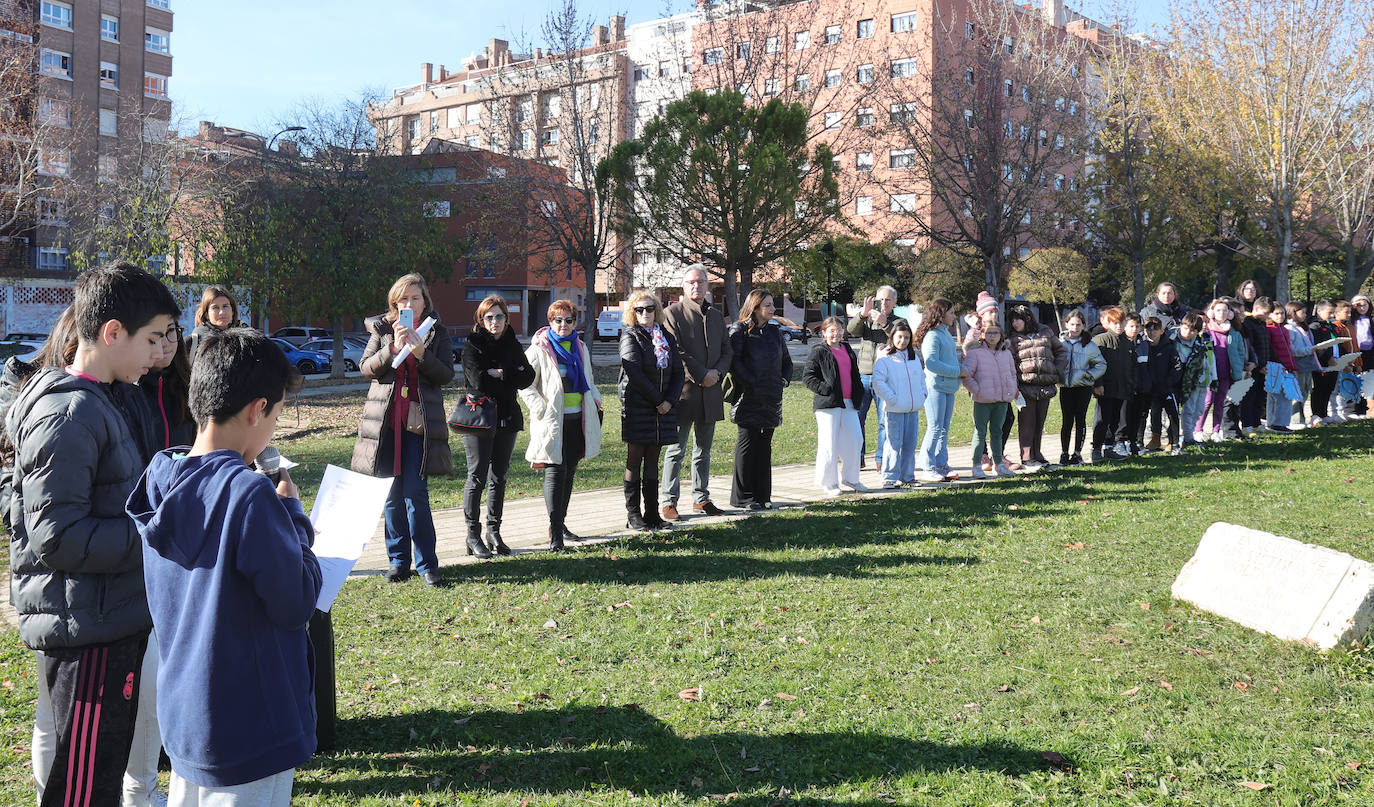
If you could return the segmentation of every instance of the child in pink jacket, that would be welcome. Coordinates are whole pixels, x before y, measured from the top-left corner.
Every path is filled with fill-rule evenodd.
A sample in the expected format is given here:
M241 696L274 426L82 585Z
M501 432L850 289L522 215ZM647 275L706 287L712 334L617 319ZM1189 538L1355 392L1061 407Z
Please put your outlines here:
M995 324L984 327L981 340L968 342L966 346L965 365L969 373L963 382L972 396L975 433L973 458L981 457L990 436L992 445L999 445L1003 422L1010 404L1017 396L1017 374L1012 352L999 327ZM1000 461L989 474L993 476L1011 475L1012 471ZM985 478L989 475L975 459L972 478Z

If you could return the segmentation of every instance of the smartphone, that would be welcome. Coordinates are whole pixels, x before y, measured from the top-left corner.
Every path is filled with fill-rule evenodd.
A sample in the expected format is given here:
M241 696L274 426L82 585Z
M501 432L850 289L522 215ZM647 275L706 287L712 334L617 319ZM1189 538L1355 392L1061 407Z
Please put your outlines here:
M398 315L400 324L405 328L413 330L415 325L414 320L414 309L399 309Z

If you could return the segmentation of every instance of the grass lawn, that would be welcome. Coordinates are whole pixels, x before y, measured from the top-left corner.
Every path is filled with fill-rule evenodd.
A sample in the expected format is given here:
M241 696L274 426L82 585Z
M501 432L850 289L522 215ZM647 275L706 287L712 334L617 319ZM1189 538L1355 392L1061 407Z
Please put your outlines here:
M292 460L306 466L292 473L307 500L312 499L327 463L348 468L366 393L356 392L342 395L303 398L285 409L279 422L280 431L275 445ZM604 409L602 455L579 464L574 490L590 490L620 486L626 453L620 438L620 404L613 384L602 384ZM784 392L784 425L774 436L774 461L776 465L814 461L816 434L811 392L796 381ZM462 439L452 434L450 441L454 455L454 476L430 479L431 504L435 507L460 507L466 471ZM527 430L518 435L506 496L516 498L543 495L543 474L531 470L523 458L528 442ZM712 453L712 474L731 474L737 427L725 420L717 424ZM953 444L968 444L973 439L972 404L966 392L957 396L951 431ZM1058 459L1058 430L1060 422L1058 404L1052 404L1043 445L1048 459ZM870 455L875 446L876 413L869 413L867 440ZM448 389L446 399L452 402L456 388ZM728 496L728 490L717 492L722 497Z
M1374 793L1374 653L1321 653L1271 639L1169 599L1169 586L1210 522L1223 519L1373 558L1374 422L1201 451L879 500L848 498L798 511L552 555L534 555L445 570L452 587L441 590L371 578L347 584L335 608L339 709L337 748L316 757L296 773L296 805L675 805L738 804L1101 805L1369 805ZM9 631L0 657L3 781L0 804L29 800L25 764L34 691L32 658Z

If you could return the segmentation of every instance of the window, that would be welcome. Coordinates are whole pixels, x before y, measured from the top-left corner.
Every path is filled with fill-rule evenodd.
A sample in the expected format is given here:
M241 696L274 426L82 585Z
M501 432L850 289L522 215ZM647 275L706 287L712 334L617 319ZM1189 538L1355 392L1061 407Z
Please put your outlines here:
M145 28L145 50L157 53L166 54L170 54L170 33L156 28Z
M1055 149L1063 149L1065 145L1065 137L1061 134L1057 134L1055 137Z
M810 31L799 31L794 34L794 49L799 51L809 48L810 44Z
M39 175L64 177L70 174L70 152L65 149L61 149L40 147L38 154L38 171Z
M1070 116L1076 116L1078 112L1078 106L1079 106L1077 101L1069 101L1068 111Z
M973 69L966 69L965 74L965 83L970 86L974 86L976 82L975 79L975 73Z
M645 80L649 77L649 71L647 66L641 65L637 65L634 67L633 76L635 82Z
M912 11L898 14L893 14L891 18L891 33L901 33L915 30L916 26L916 12Z
M529 150L532 146L532 140L533 136L531 130L520 130L519 141L520 143L519 148L522 150Z
M431 111L429 114L429 123L428 132L432 135L438 132L439 126L439 121L440 117L438 111Z
M765 49L767 54L775 54L779 52L780 47L779 36L770 36L766 38Z
M1040 146L1044 147L1048 147L1049 143L1049 139L1048 135L1046 131L1042 129L1043 130L1039 130L1039 136L1038 141Z
M720 65L723 61L723 49L719 47L706 49L703 54L703 63L706 65Z
M805 92L810 90L810 83L809 74L800 74L796 76L796 88L798 92Z
M1014 138L1014 124L1011 120L1004 123L1004 136L1009 139Z
M856 206L855 213L859 216L867 216L872 215L873 211L872 196L861 196L856 198Z
M824 117L826 130L835 130L840 128L842 124L843 112L826 112Z
M1002 173L1001 175L1003 180L1011 180L1013 176L1013 169L1011 163L1002 163Z
M841 73L839 69L831 69L826 71L825 76L825 87L830 88L835 88L840 86L841 82Z
M748 82L743 82L738 85L737 89L741 96L746 100L750 100L752 97L752 85ZM666 102L665 104L665 112L666 110Z
M440 218L446 218L450 216L451 210L451 203L447 200L440 200L436 201L428 201L424 203L423 211L423 215L427 217Z
M1064 190L1065 178L1063 174L1056 174L1054 180L1053 185L1055 190Z
M144 80L144 92L145 96L160 98L166 98L168 93L168 77L159 74L145 73Z
M1007 97L1013 97L1014 93L1014 83L1012 79L1006 79L1004 82L1004 95Z
M739 60L747 61L751 60L752 46L750 42L738 42L735 49L736 53L736 58Z
M100 86L103 88L117 90L119 86L119 71L117 63L105 62L101 62L99 72Z
M891 77L895 79L902 78L907 78L915 75L917 70L917 62L915 58L905 58L894 60L891 64Z
M559 129L546 129L542 131L540 139L541 145L550 146L558 145L559 141Z
M889 211L893 213L915 213L915 193L905 193L903 194L894 194L890 196L890 204Z
M163 142L167 139L169 131L169 121L153 119L144 119L142 138L144 142L155 143L159 143Z
M780 90L780 83L778 79L774 78L769 78L765 80L765 97L773 97L779 94Z
M1008 55L1014 55L1014 45L1011 36L1004 36L1002 48L1004 53Z
M841 27L838 25L830 25L825 28L825 45L835 45L839 43L841 39Z
M872 108L859 108L856 113L856 126L860 128L870 127L874 125L874 116Z
M68 269L67 250L59 248L41 247L38 251L37 269L45 271L64 271Z
M591 120L587 129L587 137L589 145L597 145L599 142L599 120Z
M45 75L70 79L72 75L71 70L71 54L44 48L40 52L40 71Z
M100 183L108 183L116 181L118 164L117 159L114 155L99 155L97 162L97 178Z
M903 169L912 168L915 163L915 149L894 149L889 152L889 169Z
M863 39L872 38L874 34L874 19L869 19L859 20L857 24L856 39Z
M872 64L863 64L858 67L856 77L858 84L868 84L873 82L874 78L874 68Z
M37 119L40 124L66 128L70 128L70 106L67 101L47 98L40 100Z
M975 120L973 111L970 109L965 109L963 113L967 128L971 129L975 128Z
M971 23L966 23L965 29L965 33L966 39L970 40L974 40L975 36L975 28L974 24L970 22Z
M533 115L533 103L528 98L520 101L516 108L515 117L516 123L527 122Z
M117 112L112 109L101 108L99 111L99 134L103 136L117 136Z
M146 0L146 5L166 10L170 10L170 0Z
M674 67L674 62L670 61L660 61L658 64L658 78L668 78L672 76Z
M480 135L471 135L464 138L464 145L471 148L480 148Z
M1065 108L1066 99L1061 96L1056 98L1054 105L1055 111L1063 111Z
M1023 102L1030 103L1031 99L1031 92L1029 86L1023 85L1021 92L1021 97Z
M41 22L46 25L68 29L72 29L72 7L66 3L43 0L41 4L40 17Z
M453 129L459 127L463 121L463 107L453 107L448 110L446 115L447 121L447 128Z
M900 123L911 122L915 120L916 102L908 102L904 103L895 103L890 105L890 113L892 121L896 123Z
M858 152L856 155L856 171L861 172L871 172L873 167L873 154L870 150L865 152Z
M61 226L66 226L66 205L64 200L47 197L38 197L37 202L37 212L39 223L48 225Z
M1024 124L1019 127L1019 139L1022 141L1029 141L1030 137L1030 127Z
M420 121L417 115L407 119L406 123L407 127L407 139L411 142L419 141L420 135Z
M466 123L470 125L480 123L481 119L481 104L469 104L466 108Z
M542 106L542 113L545 118L558 118L561 114L561 97L557 95L551 95L544 98Z

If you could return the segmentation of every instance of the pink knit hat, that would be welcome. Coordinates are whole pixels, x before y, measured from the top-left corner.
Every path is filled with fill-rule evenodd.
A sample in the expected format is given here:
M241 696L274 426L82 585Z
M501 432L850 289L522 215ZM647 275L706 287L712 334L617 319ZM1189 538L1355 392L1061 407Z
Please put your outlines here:
M996 310L998 307L997 301L987 291L980 291L976 299L975 310L980 316L989 310Z

